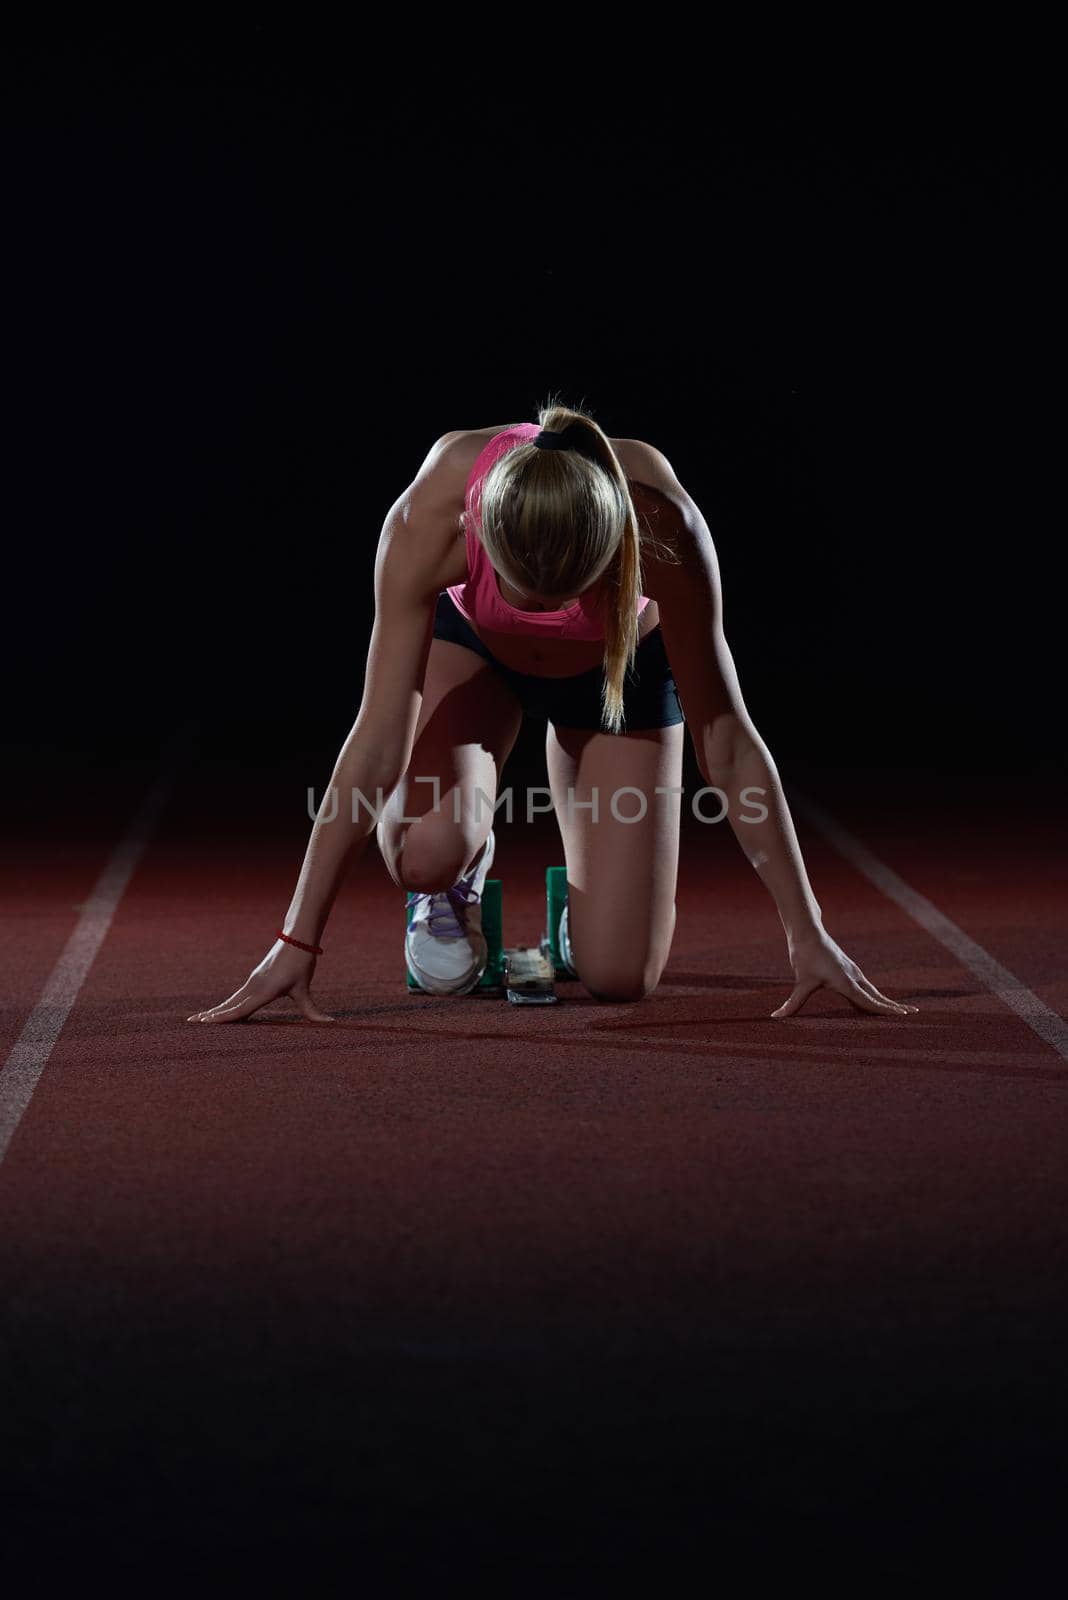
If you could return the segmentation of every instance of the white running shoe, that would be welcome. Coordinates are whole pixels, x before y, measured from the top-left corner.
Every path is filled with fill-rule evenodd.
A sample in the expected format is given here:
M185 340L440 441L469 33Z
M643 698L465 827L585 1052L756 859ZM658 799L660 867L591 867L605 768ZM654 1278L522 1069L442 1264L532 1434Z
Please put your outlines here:
M409 892L406 955L409 968L422 989L435 994L466 994L478 984L488 964L488 947L481 925L481 900L484 884L495 853L495 835L491 828L483 848L470 871L446 892Z
M569 903L566 899L561 915L558 933L558 944L563 963L566 969L572 977L578 977L578 973L573 964L569 930Z

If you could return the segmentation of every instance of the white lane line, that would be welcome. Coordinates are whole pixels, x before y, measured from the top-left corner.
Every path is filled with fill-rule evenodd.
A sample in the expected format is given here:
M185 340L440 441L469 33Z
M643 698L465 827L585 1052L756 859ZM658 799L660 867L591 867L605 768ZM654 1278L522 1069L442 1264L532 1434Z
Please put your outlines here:
M100 874L30 1016L0 1071L0 1162L4 1158L49 1057L106 934L129 881L171 793L175 777L188 756L196 730L194 724L185 724L174 733L163 749L162 768L135 817Z
M924 897L904 881L812 799L802 794L793 784L783 782L790 808L798 812L871 882L950 951L991 991L1064 1059L1068 1059L1068 1024L1013 974Z

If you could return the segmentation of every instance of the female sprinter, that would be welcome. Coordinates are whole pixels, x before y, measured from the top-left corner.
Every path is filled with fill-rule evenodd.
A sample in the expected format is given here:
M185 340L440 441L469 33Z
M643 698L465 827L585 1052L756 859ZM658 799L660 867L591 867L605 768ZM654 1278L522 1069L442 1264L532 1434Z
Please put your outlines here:
M232 997L188 1021L239 1021L284 994L313 1022L334 1021L311 1000L311 982L329 913L347 867L375 830L390 876L409 893L407 965L429 993L463 994L476 985L487 962L479 899L494 854L493 809L499 778L525 715L546 718L548 776L566 859L568 896L558 935L566 963L596 1000L639 1001L657 986L670 952L675 926L685 708L698 765L752 865L774 898L785 932L795 987L773 1017L789 1017L822 985L844 994L858 1009L902 1017L919 1009L884 996L827 932L804 866L775 765L746 709L724 632L718 563L708 526L662 453L640 440L609 439L587 412L550 402L532 423L445 434L385 517L374 568L375 610L361 708L337 759L285 920L267 954Z

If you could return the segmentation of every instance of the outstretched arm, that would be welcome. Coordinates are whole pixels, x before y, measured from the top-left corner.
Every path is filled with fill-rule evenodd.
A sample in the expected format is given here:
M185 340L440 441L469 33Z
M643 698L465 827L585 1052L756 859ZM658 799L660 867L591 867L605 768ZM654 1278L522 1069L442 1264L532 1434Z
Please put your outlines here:
M720 572L713 541L705 519L660 452L647 445L644 477L669 501L671 529L681 559L678 566L656 560L647 567L645 589L658 602L664 642L693 742L698 766L707 784L721 791L729 823L744 852L775 901L785 934L796 984L787 1001L772 1014L776 1018L791 1016L822 985L836 989L860 1009L902 1016L919 1008L885 997L835 942L823 925L822 911L810 882L775 762L744 705L735 666L724 632Z
M329 914L348 869L363 852L384 804L406 769L414 743L443 558L455 533L455 467L446 461L449 434L433 446L417 476L388 512L379 539L374 571L375 612L360 710L337 758L327 791L316 815L291 902L280 924L281 931L304 946L320 946ZM307 1019L319 1022L333 1021L311 999L310 984L316 965L315 953L277 938L257 967L226 1001L186 1019L190 1021L240 1021L279 996L289 994Z

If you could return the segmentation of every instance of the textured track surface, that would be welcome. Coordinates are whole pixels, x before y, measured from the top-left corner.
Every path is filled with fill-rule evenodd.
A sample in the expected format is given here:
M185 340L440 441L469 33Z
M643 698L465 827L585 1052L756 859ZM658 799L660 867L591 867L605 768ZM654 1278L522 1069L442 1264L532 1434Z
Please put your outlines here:
M704 1574L789 1575L798 1565L870 1591L918 1576L1038 1572L1064 1498L1068 1061L798 816L797 827L828 928L882 990L921 1006L905 1021L861 1014L825 990L784 1023L768 1019L790 988L776 911L726 828L691 826L684 836L677 937L662 986L640 1005L600 1005L572 982L548 1009L407 993L397 892L373 848L354 869L333 914L314 993L338 1023L316 1028L283 1002L239 1026L192 1027L184 1016L229 994L261 956L291 890L307 827L298 806L261 788L251 825L235 794L258 775L196 768L178 779L0 1165L0 1274L4 1497L16 1508L14 1549L41 1564L102 1558L114 1577L165 1586L170 1574L391 1581L460 1592L482 1575L503 1593L590 1593L638 1571L665 1582L688 1559ZM804 790L1063 1019L1068 1007L1058 806L1008 833L990 791L947 785L925 797L809 777ZM3 862L4 1057L11 1051L150 772L84 803L71 829L43 794L18 819ZM507 939L538 938L546 863L561 856L549 822L499 833Z

